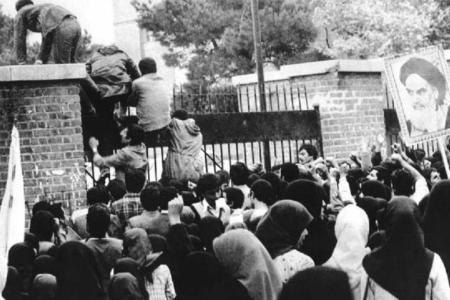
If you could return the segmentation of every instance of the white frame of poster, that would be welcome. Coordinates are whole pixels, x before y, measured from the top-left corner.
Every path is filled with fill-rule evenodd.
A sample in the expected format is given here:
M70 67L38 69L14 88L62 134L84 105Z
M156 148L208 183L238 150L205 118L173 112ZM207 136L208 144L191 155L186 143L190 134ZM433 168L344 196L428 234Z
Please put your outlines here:
M400 91L400 89L405 89L400 81L398 71L403 64L409 59L413 57L416 57L424 59L432 63L444 75L446 84L446 91L444 99L450 99L449 95L450 81L450 70L441 46L432 46L431 47L425 48L416 52L400 56L391 57L384 59L384 66L387 84L394 101L395 108L398 118L402 135L402 139L406 145L410 146L419 143L441 138L450 135L450 128L411 137L407 125L407 119L405 115L405 108L402 97L405 93Z

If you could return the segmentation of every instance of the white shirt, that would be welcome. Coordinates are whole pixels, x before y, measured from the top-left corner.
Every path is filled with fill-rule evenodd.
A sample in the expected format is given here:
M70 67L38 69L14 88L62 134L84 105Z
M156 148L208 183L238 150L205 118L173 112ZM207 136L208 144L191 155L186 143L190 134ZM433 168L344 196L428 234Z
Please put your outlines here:
M225 210L224 211L229 213L230 209L226 203L226 201L224 198L220 198L216 200L215 205L216 203L216 208L214 208L208 204L208 202L204 199L203 201L196 203L193 204L193 206L197 211L197 212L200 216L200 218L204 218L206 216L213 216L219 218L220 218L221 214L221 210Z
M411 199L417 203L415 204L419 204L422 200L429 192L428 186L426 181L424 177L420 177L415 183L415 190L414 194L410 196Z

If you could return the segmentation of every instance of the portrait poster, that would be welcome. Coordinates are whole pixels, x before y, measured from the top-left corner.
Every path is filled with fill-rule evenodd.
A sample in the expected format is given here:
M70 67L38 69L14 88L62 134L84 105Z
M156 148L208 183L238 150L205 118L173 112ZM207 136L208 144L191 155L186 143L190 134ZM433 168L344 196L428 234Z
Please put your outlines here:
M395 57L388 58L384 60L385 73L389 89L394 100L395 109L399 120L403 142L409 146L414 144L439 138L440 137L450 135L450 115L449 110L450 106L449 83L450 74L448 65L441 47L436 46L432 46L411 54Z

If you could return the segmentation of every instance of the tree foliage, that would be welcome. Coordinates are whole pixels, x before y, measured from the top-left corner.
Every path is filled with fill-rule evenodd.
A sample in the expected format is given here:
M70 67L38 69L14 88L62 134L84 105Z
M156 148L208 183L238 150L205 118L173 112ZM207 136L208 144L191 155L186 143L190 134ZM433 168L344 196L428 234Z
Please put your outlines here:
M432 44L445 42L449 40L444 34L448 26L448 12L444 14L438 2L432 1L394 0L336 0L332 1L316 0L312 4L316 6L313 19L316 27L326 30L328 34L327 43L317 46L322 52L332 57L341 58L363 58L384 56L399 53L409 52Z
M166 63L172 66L183 66L188 68L188 78L192 84L213 84L237 74L241 74L251 72L255 66L250 2L245 0L164 0L152 6L149 0L143 0L134 2L139 14L141 26L151 31L156 39L162 44L168 46L171 52L165 55ZM310 12L306 0L259 0L259 14L261 22L262 43L264 60L279 64L283 64L307 50L316 33L310 18Z

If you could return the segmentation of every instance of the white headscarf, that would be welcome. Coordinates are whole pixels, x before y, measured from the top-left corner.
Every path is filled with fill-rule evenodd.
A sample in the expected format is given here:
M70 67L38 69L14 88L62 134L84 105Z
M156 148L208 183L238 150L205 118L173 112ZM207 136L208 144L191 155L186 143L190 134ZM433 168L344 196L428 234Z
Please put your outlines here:
M335 234L338 241L331 257L324 265L345 271L348 274L350 283L355 299L359 299L360 295L360 279L363 268L362 263L363 258L370 252L370 249L366 247L368 241L369 229L369 220L365 211L355 205L348 205L341 210L337 217L335 227Z

